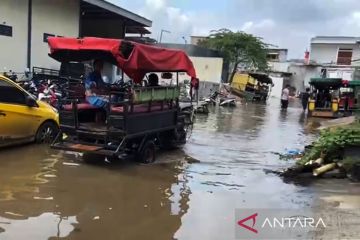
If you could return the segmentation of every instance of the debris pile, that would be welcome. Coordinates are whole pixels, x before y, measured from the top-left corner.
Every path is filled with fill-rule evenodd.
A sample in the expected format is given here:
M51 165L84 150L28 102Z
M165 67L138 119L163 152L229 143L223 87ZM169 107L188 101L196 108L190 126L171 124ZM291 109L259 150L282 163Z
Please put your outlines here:
M360 122L356 122L346 126L325 129L321 131L320 136L312 145L306 147L304 152L300 154L295 154L293 158L296 162L295 166L289 168L279 173L281 176L290 178L295 177L319 177L344 178L347 176L353 180L360 181Z

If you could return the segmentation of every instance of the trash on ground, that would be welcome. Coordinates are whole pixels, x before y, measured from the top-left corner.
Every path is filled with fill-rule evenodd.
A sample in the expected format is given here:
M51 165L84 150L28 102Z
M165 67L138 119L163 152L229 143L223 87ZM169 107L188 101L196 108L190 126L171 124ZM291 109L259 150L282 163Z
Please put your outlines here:
M297 156L303 153L302 152L302 151L298 149L294 149L290 150L287 150L287 153L286 154L290 156Z
M194 163L200 163L200 160L198 160L190 156L186 156L185 159L185 161L191 164Z
M293 149L291 150L285 150L285 152L283 153L276 152L272 152L273 154L278 155L281 160L286 160L286 161L294 159L300 159L303 155L303 151L302 151L298 149Z
M24 216L24 215L11 212L5 212L5 214L15 216L21 217Z
M33 199L38 200L52 200L55 198L51 197L33 197Z
M45 174L44 177L49 178L54 178L58 176L51 174L50 174Z
M275 173L286 178L308 177L335 178L345 178L346 176L355 181L360 181L360 155L352 154L347 154L350 152L352 153L360 151L360 123L352 119L348 119L346 122L351 122L351 124L343 125L339 125L345 121L333 121L331 126L335 126L335 123L337 123L336 127L329 128L321 131L319 138L310 146L306 146L304 152L301 153L301 158L297 158L300 152L293 150L287 151L286 155L280 155L280 159L286 156L291 159L295 159L296 165L282 171L274 172Z
M70 166L80 166L80 164L76 163L67 162L63 162L63 165Z

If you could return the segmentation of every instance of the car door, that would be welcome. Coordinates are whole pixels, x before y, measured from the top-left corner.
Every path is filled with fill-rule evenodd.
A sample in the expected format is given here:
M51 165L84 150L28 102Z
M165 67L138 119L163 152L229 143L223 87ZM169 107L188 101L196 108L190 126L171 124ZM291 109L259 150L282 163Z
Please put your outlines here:
M9 81L1 80L0 78L0 146L9 145L17 142L29 140L33 138L36 132L41 120L40 116L37 116L37 109L26 105L26 101L27 93L23 91L14 84Z

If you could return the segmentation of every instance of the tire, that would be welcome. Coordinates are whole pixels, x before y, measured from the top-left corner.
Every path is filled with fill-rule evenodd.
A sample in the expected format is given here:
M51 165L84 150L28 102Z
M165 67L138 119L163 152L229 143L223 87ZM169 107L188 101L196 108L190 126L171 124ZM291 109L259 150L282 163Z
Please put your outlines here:
M39 144L44 144L42 143L51 144L57 135L59 131L59 129L57 125L55 123L51 122L46 122L42 124L37 131L35 138L35 142Z
M156 147L154 142L152 141L147 141L139 152L136 157L137 161L138 161L145 164L150 164L156 161Z

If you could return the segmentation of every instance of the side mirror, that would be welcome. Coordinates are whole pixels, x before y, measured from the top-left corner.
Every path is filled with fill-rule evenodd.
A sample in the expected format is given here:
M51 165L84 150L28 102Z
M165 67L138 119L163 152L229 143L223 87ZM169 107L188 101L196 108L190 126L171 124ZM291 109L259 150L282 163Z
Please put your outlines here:
M36 107L38 106L36 100L30 96L27 96L26 99L26 105L29 107Z

